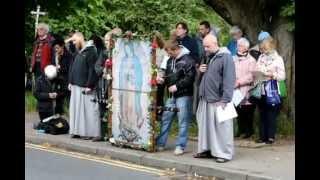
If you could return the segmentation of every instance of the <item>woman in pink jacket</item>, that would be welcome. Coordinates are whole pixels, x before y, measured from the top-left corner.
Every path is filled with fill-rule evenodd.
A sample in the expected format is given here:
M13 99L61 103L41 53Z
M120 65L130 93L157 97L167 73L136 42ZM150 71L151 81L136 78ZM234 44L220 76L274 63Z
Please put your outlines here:
M257 64L256 71L260 73L266 81L271 79L279 81L285 80L285 68L283 58L277 53L274 38L270 37L262 41L260 46L262 53L259 58ZM271 144L275 141L276 125L276 121L278 114L279 116L280 108L281 104L274 104L270 105L266 103L266 96L265 89L262 89L262 97L258 104L260 115L260 139L256 142L261 143Z
M255 104L250 103L248 100L249 96L248 92L251 88L254 80L253 76L253 72L256 66L256 61L248 52L250 46L249 41L245 38L240 38L237 42L237 53L235 57L234 55L234 60L236 72L236 79L235 88L240 90L244 98L240 104L237 108L238 118L238 132L236 137L247 138L252 136L254 132L253 127L253 117L255 109Z

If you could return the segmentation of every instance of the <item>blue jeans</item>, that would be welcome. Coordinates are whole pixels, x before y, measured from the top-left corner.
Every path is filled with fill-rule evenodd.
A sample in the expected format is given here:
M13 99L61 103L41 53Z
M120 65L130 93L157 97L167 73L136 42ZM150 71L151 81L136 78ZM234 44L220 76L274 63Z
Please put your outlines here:
M188 132L189 122L191 121L192 115L192 97L190 96L182 96L184 97L174 98L174 97L167 99L165 106L166 107L177 107L179 110L179 112L174 112L164 111L162 115L160 131L160 133L156 139L157 145L158 146L164 147L166 143L172 123L173 119L173 118L177 113L179 124L179 133L176 142L176 146L180 146L183 150L186 147L188 138Z

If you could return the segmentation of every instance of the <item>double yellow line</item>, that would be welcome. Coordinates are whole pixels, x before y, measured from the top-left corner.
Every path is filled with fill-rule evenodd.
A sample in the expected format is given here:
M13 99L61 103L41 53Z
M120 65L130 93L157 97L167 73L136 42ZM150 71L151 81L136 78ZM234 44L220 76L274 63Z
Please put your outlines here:
M128 169L138 171L145 172L158 175L160 176L164 176L168 175L168 171L162 170L157 169L149 167L138 165L131 163L123 162L105 158L97 157L92 155L75 152L72 152L61 149L46 146L27 143L25 143L25 148L35 149L39 150L58 154L76 158L100 163L109 165Z

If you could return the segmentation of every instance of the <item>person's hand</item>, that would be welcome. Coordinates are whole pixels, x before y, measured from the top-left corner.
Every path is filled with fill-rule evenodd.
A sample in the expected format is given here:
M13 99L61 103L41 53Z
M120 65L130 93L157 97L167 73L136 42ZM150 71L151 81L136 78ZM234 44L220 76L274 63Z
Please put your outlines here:
M30 73L32 73L32 67L30 67L29 70Z
M58 70L62 67L60 65L56 65L56 67Z
M168 88L168 89L170 93L173 93L177 91L177 89L176 85L173 85Z
M205 64L201 64L199 68L199 71L203 73L207 71L207 65Z
M235 83L235 87L233 88L237 88L240 87L240 84L237 80Z
M91 91L91 88L87 88L89 87L85 88L84 92L87 94L88 93Z
M156 80L158 84L163 84L164 83L164 79L162 77L158 76L157 75Z
M268 80L273 79L273 73L274 75L273 71L269 71L271 70L267 71L263 74L267 77Z
M49 93L49 97L52 99L55 99L57 97L57 93Z
M71 91L71 86L73 85L69 84L68 85L68 90Z
M223 102L217 102L216 104L217 106L221 106L223 110L225 107L226 107L227 103Z

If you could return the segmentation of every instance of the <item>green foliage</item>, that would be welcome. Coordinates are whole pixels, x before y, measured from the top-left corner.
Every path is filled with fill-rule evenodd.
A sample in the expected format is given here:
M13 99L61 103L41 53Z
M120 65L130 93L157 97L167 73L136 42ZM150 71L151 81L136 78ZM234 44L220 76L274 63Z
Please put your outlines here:
M71 30L77 30L83 32L87 39L94 33L102 36L112 28L119 27L125 31L130 30L139 34L146 34L156 30L160 32L168 39L171 30L174 29L177 22L183 21L188 24L191 34L196 34L199 22L203 20L207 20L215 26L219 27L220 31L220 43L225 44L227 39L228 25L202 1L194 0L177 0L173 1L161 0L107 0L94 0L66 1L59 0L55 1L38 1L41 6L41 10L49 13L45 16L40 16L39 22L45 22L49 24L52 32L65 36ZM25 24L26 42L25 42L28 54L32 53L31 52L34 35L34 19L29 12L37 7L27 2L26 9L26 19Z
M25 111L28 112L34 112L36 111L36 107L37 101L34 96L33 96L31 92L25 92Z
M295 30L295 3L294 1L290 1L283 7L282 8L282 9L280 13L281 16L283 17L287 17L290 21L288 25L288 30L292 32L293 31Z

